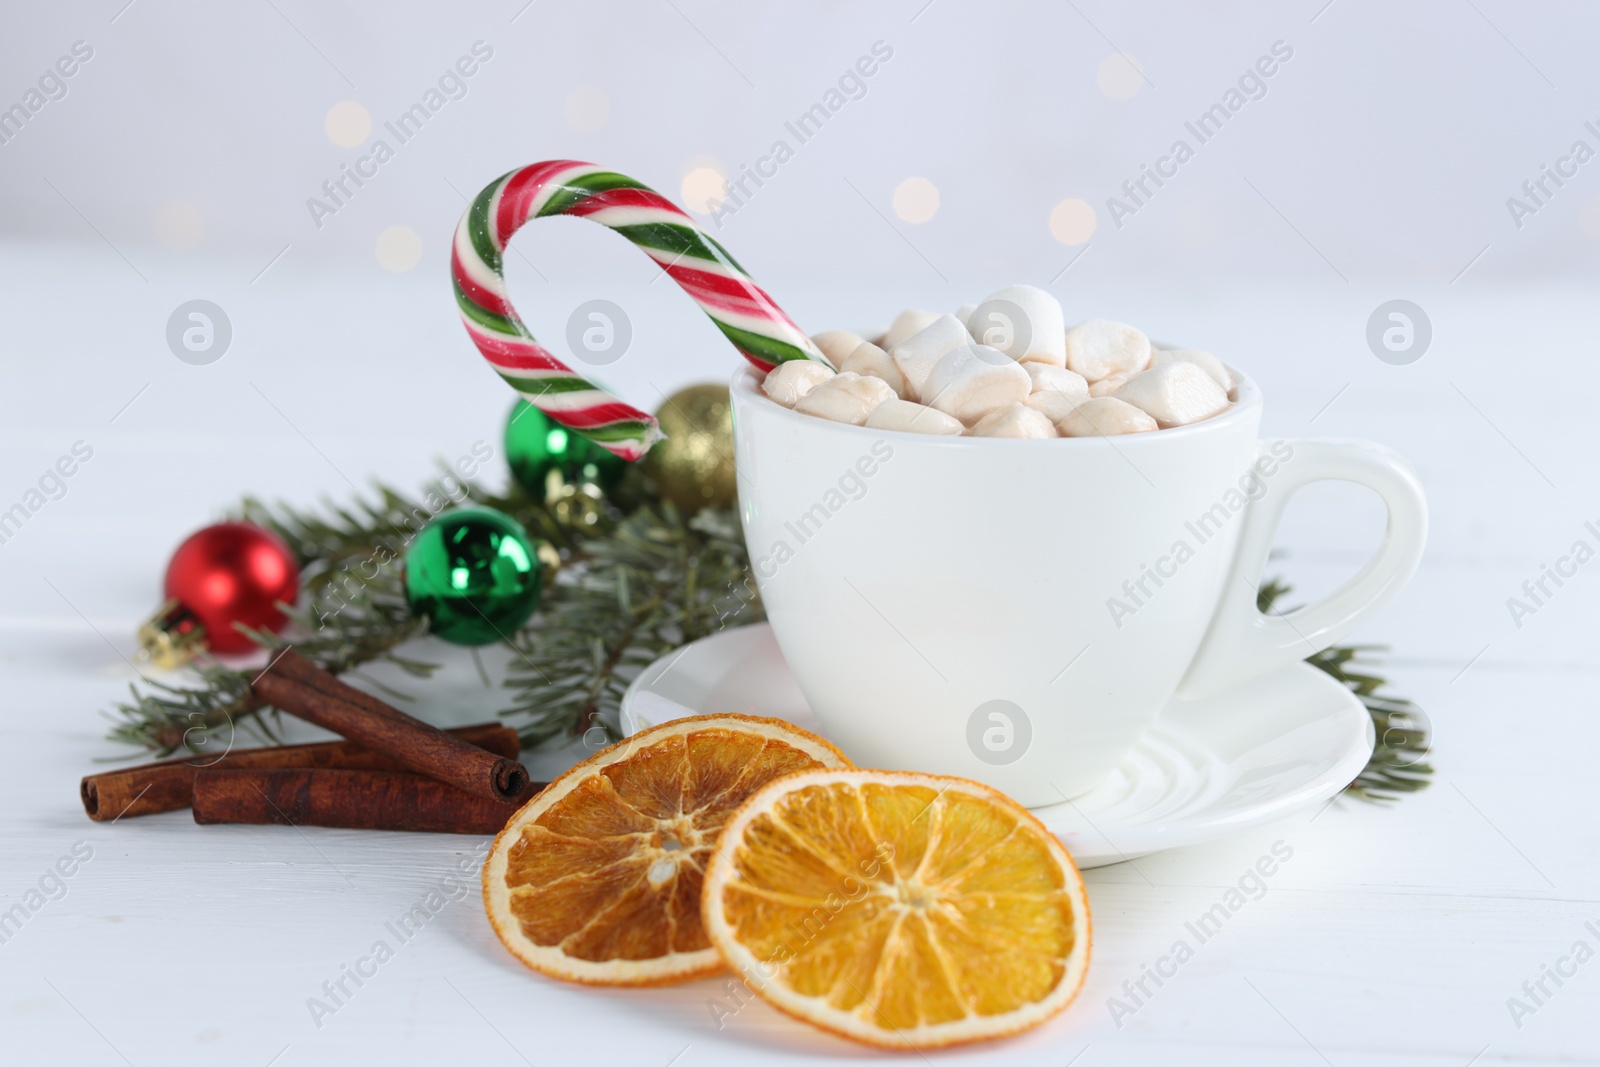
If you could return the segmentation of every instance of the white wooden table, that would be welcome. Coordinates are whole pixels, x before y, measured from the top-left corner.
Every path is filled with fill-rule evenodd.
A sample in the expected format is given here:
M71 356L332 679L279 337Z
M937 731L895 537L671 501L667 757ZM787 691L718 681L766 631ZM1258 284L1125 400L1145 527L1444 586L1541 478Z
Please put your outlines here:
M0 746L0 908L39 903L0 945L0 1059L9 1064L622 1063L648 1066L878 1060L752 1003L716 1026L714 1005L734 1006L720 979L633 993L562 986L524 971L494 940L470 879L441 882L484 844L479 838L194 825L187 813L91 824L76 799L78 777L122 750L104 740L103 710L126 689L134 625L153 605L170 547L246 491L307 503L377 476L411 486L480 437L496 445L507 396L459 335L436 269L401 278L285 272L249 287L253 264L219 264L205 275L162 274L145 290L77 254L35 249L0 256L0 282L21 314L6 322L0 508L7 507L79 439L94 457L0 549ZM1394 293L1242 287L1199 295L1169 289L1099 290L1080 282L1070 298L1220 352L1264 384L1269 433L1370 436L1409 455L1430 491L1435 534L1421 575L1364 638L1392 643L1395 689L1417 700L1436 728L1436 785L1387 807L1352 802L1226 841L1089 872L1096 945L1086 989L1065 1016L1017 1041L948 1055L1043 1064L1427 1064L1600 1062L1600 962L1588 961L1536 1003L1524 989L1581 942L1600 951L1600 859L1594 698L1600 562L1585 567L1518 629L1504 603L1600 518L1594 448L1597 304L1587 292L1415 291L1436 329L1433 351L1410 368L1382 365L1361 342L1367 313ZM636 309L636 355L614 366L611 381L642 401L694 378L723 377L732 356L675 294L641 286L606 293ZM1358 492L1325 487L1290 510L1281 569L1311 595L1357 566L1382 517ZM161 334L169 308L202 294L230 311L234 350L211 367L184 366L167 352ZM486 719L501 699L456 655L440 682L417 690L419 712L443 724ZM846 325L888 316L902 297L785 286L800 322ZM1216 935L1200 945L1186 927L1275 846L1293 856ZM381 940L394 955L318 1020L308 1006ZM390 925L442 885L449 900L403 941ZM1159 987L1143 976L1182 939L1195 954ZM85 320L73 292L40 280L68 267L101 312ZM592 293L550 288L545 303L562 311ZM1514 390L1492 368L1503 358L1525 367ZM1537 1009L1514 1020L1508 997ZM924 294L954 305L966 292Z

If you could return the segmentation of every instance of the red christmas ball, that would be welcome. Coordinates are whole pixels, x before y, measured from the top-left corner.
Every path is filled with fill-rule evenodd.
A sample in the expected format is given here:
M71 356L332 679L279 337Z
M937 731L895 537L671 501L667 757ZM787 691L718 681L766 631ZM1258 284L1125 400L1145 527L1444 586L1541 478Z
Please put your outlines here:
M176 601L179 612L192 616L204 629L203 644L213 652L226 654L250 651L257 646L235 628L235 622L258 629L279 632L288 621L276 603L294 603L300 584L297 563L291 549L276 535L247 523L227 522L207 527L190 536L175 551L165 575L164 592L169 601Z

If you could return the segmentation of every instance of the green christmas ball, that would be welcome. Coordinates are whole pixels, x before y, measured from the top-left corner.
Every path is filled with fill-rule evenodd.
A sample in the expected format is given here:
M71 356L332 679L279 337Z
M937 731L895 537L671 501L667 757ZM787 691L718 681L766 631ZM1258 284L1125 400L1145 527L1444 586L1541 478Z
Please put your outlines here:
M626 461L600 447L578 433L561 426L524 400L519 398L509 414L504 435L504 448L513 478L536 499L543 500L548 488L548 475L553 470L558 471L566 484L594 484L605 490L613 488L628 466Z
M413 614L429 619L432 633L447 641L468 646L486 645L510 636L530 617L538 604L541 586L541 566L536 550L518 521L490 508L464 508L440 514L421 529L405 553L404 579L407 603Z

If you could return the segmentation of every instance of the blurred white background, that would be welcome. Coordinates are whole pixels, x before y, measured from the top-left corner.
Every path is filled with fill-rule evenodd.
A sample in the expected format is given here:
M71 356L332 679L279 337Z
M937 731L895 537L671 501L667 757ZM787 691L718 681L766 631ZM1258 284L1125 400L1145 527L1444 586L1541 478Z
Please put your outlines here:
M86 257L114 257L113 244L152 281L194 256L238 256L247 279L289 245L275 272L337 262L370 264L382 232L404 226L421 239L421 270L438 270L460 200L495 175L540 157L602 161L678 197L690 172L704 167L735 177L783 138L796 155L720 232L769 276L918 275L928 266L874 215L895 216L895 189L912 177L932 184L937 200L901 205L913 244L948 277L992 272L1049 280L1088 241L1083 274L1145 280L1152 275L1447 283L1489 245L1469 276L1480 283L1592 274L1600 258L1600 163L1585 167L1518 228L1505 202L1582 139L1599 150L1600 79L1589 54L1600 19L1592 4L1448 0L1395 6L1362 0L1211 4L815 2L770 7L685 0L622 3L314 4L296 0L228 4L112 0L96 4L8 5L0 48L0 107L15 103L79 40L94 54L0 151L0 230L13 239L83 241ZM804 146L785 129L879 41L892 55ZM385 130L480 40L492 55L403 147ZM1212 140L1202 145L1184 127L1217 102L1275 45L1291 55ZM396 156L319 230L305 202L383 139ZM1143 209L1115 224L1106 202L1183 137L1197 152ZM533 250L533 260L570 278L593 264ZM1081 199L1082 207L1051 232L1052 210Z

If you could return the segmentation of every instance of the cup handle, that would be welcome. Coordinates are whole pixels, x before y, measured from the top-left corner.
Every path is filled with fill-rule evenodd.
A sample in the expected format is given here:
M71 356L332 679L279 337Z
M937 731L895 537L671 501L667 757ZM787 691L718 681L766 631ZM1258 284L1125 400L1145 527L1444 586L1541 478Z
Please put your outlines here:
M1397 455L1371 442L1307 441L1261 441L1261 456L1280 464L1276 477L1265 477L1266 493L1248 505L1237 551L1215 616L1196 656L1176 693L1181 698L1198 700L1322 651L1350 633L1397 594L1416 570L1426 542L1427 517L1424 493L1412 468ZM1257 590L1282 513L1297 489L1319 480L1343 480L1366 486L1379 494L1388 509L1385 540L1361 571L1325 599L1281 615L1264 615L1256 606ZM1281 459L1286 447L1291 457Z

